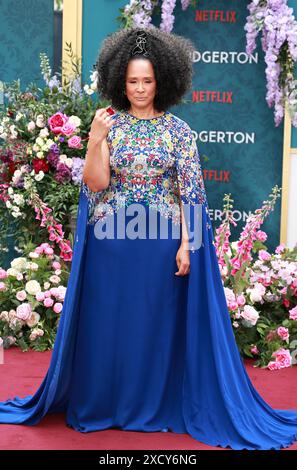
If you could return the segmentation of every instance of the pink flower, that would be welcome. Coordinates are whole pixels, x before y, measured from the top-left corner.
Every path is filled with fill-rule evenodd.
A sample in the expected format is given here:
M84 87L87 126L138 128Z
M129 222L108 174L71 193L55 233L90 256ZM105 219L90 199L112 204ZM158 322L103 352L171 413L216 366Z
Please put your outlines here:
M23 291L18 291L16 294L16 296L17 300L22 301L26 299L27 295L25 290L21 290Z
M263 231L259 230L256 232L256 236L258 240L262 241L266 241L267 237L267 234Z
M54 250L50 247L46 247L44 251L45 254L50 255L54 253Z
M287 328L283 327L278 327L277 329L277 333L280 338L285 341L285 340L289 339L289 330Z
M64 135L68 136L74 133L76 129L76 127L74 123L68 121L68 122L65 123L61 129L61 131Z
M44 290L44 294L45 298L47 298L51 296L51 294L50 290L46 290L45 292Z
M54 304L54 300L52 298L49 297L45 298L45 299L43 303L45 307L50 307Z
M71 148L81 149L83 147L81 143L81 137L74 135L68 141L68 147Z
M257 312L255 308L249 305L245 305L244 308L244 309L241 313L242 318L250 325L253 326L257 323L259 317L259 313Z
M61 264L59 262L55 261L52 263L52 267L56 270L57 269L61 269Z
M280 363L274 361L270 361L267 366L268 369L271 370L279 370L281 367Z
M56 134L58 134L62 132L62 128L68 120L68 117L64 114L60 112L58 112L56 113L48 119L48 123L51 131Z
M0 291L5 291L6 290L6 286L4 282L0 282Z
M63 307L62 303L55 303L53 307L54 312L56 313L60 313L62 311L62 307Z
M271 256L266 250L260 250L258 254L259 258L260 259L264 261L268 260L272 257Z
M293 309L289 310L289 318L293 320L297 320L297 304Z
M237 302L238 306L242 306L246 303L244 295L242 295L242 294L237 297Z
M28 303L24 303L20 305L19 305L16 310L16 317L20 319L25 321L29 319L31 315L32 309L30 304Z
M35 296L36 300L42 302L45 298L44 292L40 292L42 291L38 292L37 292Z
M275 250L275 253L280 254L285 250L285 244L281 243L283 244L278 245Z
M275 361L276 362L278 363L280 367L278 368L283 368L291 366L292 362L292 358L288 349L280 348L280 349L276 351L271 355L276 358Z
M252 354L257 354L255 355L259 354L259 351L256 345L252 345L250 350Z
M4 279L8 277L8 276L5 270L1 268L0 269L0 279Z

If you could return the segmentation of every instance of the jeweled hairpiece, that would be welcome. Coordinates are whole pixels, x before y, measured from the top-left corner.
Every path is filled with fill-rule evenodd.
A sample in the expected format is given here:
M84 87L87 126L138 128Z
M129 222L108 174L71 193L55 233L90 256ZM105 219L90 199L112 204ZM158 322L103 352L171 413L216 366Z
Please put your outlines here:
M147 50L146 51L147 37L145 32L138 32L137 35L136 40L136 44L131 53L131 56L133 56L137 54L140 54L144 56L148 56L149 54Z

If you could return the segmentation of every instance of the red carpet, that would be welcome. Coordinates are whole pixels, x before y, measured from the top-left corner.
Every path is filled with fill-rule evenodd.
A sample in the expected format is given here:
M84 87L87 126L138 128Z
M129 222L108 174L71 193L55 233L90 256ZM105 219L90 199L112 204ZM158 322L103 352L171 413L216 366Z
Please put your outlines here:
M153 433L113 430L107 430L89 433L80 433L66 427L63 414L48 415L37 425L33 426L0 424L0 449L37 450L73 450L133 450L164 449L181 450L185 449L196 450L225 450L203 444L186 434L175 434L171 432L159 432ZM29 394L34 394L45 376L50 360L52 351L42 353L31 351L24 353L14 347L4 351L4 364L0 364L0 401L17 396L22 397ZM275 408L282 409L297 409L297 382L296 378L297 370L296 366L278 371L263 370L252 367L253 361L246 359L245 363L249 374L256 388L266 401ZM292 446L285 450L297 450L297 441Z

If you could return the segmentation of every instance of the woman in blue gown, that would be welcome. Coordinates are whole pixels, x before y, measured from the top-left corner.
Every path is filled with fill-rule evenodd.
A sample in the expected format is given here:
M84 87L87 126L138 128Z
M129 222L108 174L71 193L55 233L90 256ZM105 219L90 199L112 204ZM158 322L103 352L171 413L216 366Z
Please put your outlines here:
M169 105L178 103L191 84L192 63L189 52L194 51L190 40L152 28L131 28L120 31L105 39L98 61L98 89L119 110L110 118L105 109L99 111L101 130L103 121L110 155L110 180L105 189L96 190L82 180L79 200L72 266L51 360L46 376L35 394L6 400L0 403L0 423L36 425L47 414L64 413L66 425L82 433L115 427L126 430L184 432L207 444L237 449L264 450L286 448L297 439L297 410L280 410L271 408L252 385L236 345L219 270L198 151L190 125L167 110ZM126 90L120 90L119 83L126 78Z

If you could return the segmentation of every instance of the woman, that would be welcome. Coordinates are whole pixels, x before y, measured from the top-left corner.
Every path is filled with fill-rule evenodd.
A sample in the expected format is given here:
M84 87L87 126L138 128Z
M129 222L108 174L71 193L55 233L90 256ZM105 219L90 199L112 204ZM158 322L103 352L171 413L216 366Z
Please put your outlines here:
M97 64L98 74L98 91L119 111L111 117L105 108L98 110L91 127L79 203L72 267L51 361L47 374L37 392L24 398L17 397L0 404L0 423L36 425L46 413L65 412L66 424L81 433L114 427L129 430L187 433L203 443L236 449L278 449L289 446L297 437L297 411L272 409L261 397L251 383L235 342L217 261L198 151L191 129L187 123L168 111L168 107L178 103L191 85L193 44L187 39L151 27L146 29L131 28L117 32L105 39Z

